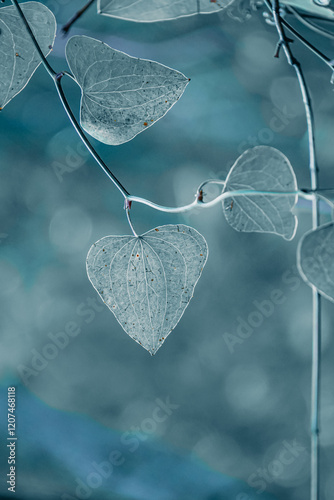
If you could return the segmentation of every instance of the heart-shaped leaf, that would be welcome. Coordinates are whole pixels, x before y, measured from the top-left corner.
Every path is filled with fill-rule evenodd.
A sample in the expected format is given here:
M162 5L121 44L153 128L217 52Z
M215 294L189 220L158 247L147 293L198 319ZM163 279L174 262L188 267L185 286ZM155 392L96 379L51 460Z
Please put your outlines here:
M197 14L206 14L215 13L220 11L232 3L235 0L98 0L98 13L121 19L139 22L151 22L169 20Z
M1 109L26 86L36 69L41 63L41 58L37 52L24 24L14 6L0 8L0 40L1 44L0 57L0 107ZM52 12L45 6L38 2L28 2L21 5L21 8L40 47L46 57L50 52L55 39L56 29L56 21Z
M165 115L168 110L172 107L182 94L189 81L183 74L158 63L142 59L134 58L122 52L113 49L102 42L85 36L74 36L68 42L66 48L66 58L73 73L82 90L81 109L81 123L84 129L93 137L106 144L115 145L121 144L130 140Z
M274 196L270 195L244 195L232 198L227 198L223 203L224 213L227 221L236 231L253 232L264 232L273 233L281 236L285 239L290 240L294 237L297 227L298 220L291 212L298 199L297 195ZM228 174L224 191L241 190L247 190L281 192L296 192L298 188L295 175L289 160L277 149L266 146L259 146L248 150L239 157Z
M108 236L101 239L92 246L87 257L87 273L92 284L127 334L154 355L181 318L193 295L194 289L207 260L208 248L204 237L194 229L183 225L166 225L151 230L139 237L127 236Z
M334 302L334 222L331 222L318 228L318 229L307 232L300 240L297 252L297 263L300 274L306 283L310 286L316 287L321 295Z

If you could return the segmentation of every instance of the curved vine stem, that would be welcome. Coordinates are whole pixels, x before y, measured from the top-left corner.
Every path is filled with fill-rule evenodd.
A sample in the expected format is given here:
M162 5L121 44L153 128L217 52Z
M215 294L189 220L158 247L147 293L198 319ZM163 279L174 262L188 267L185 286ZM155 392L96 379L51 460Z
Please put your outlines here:
M128 202L126 199L125 204L125 208L128 222L134 236L137 237L138 237L138 235L134 229L131 219L130 214L131 202Z
M199 190L197 191L196 198L192 203L178 207L170 207L159 205L143 198L131 195L126 198L130 201L143 204L155 209L156 210L168 213L180 213L189 211L197 207L206 208L210 208L226 199L249 196L271 196L275 197L282 196L298 196L313 202L315 194L305 191L307 190L285 191L260 191L249 189L241 189L243 190L225 191L213 199L207 202L204 202L199 194ZM210 180L210 183L223 183L223 181ZM324 199L332 206L331 202L325 198Z
M321 300L320 295L314 286L312 291L313 305L312 354L312 378L311 403L311 500L319 500L319 420L320 398L320 377L321 355ZM307 124L309 149L309 166L311 181L311 187L314 192L318 189L318 170L316 158L314 131L314 120L310 95L300 64L293 55L290 48L289 41L284 32L284 26L294 33L286 22L281 19L280 12L279 0L273 0L273 4L268 0L265 1L273 15L279 39L277 53L277 57L281 46L283 48L287 61L295 70L298 80L304 104ZM314 197L312 203L312 224L314 230L319 226L320 220L319 202L317 197Z

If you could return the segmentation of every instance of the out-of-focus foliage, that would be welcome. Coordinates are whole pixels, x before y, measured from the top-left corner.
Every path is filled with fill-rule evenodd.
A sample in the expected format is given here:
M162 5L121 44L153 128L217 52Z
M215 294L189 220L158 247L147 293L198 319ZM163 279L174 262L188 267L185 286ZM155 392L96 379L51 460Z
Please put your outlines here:
M121 19L139 22L150 22L170 20L186 16L191 16L197 14L205 14L216 13L222 10L235 1L233 0L143 0L98 0L98 13Z

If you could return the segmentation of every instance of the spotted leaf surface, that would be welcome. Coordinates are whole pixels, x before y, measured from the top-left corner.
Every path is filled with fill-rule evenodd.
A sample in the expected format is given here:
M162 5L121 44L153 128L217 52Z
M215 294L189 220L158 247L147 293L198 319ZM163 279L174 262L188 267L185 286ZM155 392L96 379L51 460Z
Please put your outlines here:
M222 10L232 3L235 0L143 0L98 0L98 13L121 19L139 22L151 22L169 20L197 14L205 14L216 13Z
M26 86L36 69L41 63L41 58L37 52L24 24L14 6L0 8L0 107L2 108ZM46 57L50 52L54 42L56 31L56 21L54 16L48 8L39 2L28 2L21 5L21 8L40 47Z
M321 295L334 302L334 223L332 222L318 228L318 229L307 232L300 240L297 253L297 262L300 274L306 283L310 286L316 287Z
M224 200L223 205L224 213L227 221L236 231L253 232L264 232L273 233L281 236L285 239L290 240L294 237L297 227L297 218L291 212L297 201L297 195L272 196L268 195L243 195ZM289 160L279 151L274 148L266 146L259 146L248 150L239 157L231 169L226 180L224 191L241 190L248 190L282 192L294 192L298 189L295 175Z
M193 295L194 289L207 260L208 248L204 237L194 229L183 225L166 225L151 230L139 237L127 236L108 236L101 239L92 246L87 257L87 271L89 279L100 296L128 335L154 355L181 318Z
M165 115L181 96L189 81L183 74L156 62L135 58L114 49L100 41L84 36L74 36L68 42L66 48L66 56L69 66L82 90L81 109L81 123L84 129L95 138L104 143L112 145L118 145L130 140Z

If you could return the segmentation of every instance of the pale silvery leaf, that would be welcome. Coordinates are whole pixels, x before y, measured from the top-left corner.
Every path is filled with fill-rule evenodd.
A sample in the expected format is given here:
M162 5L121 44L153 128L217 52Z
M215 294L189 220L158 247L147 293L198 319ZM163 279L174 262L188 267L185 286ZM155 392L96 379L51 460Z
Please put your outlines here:
M318 2L315 0L284 0L279 3L289 6L294 7L300 10L304 13L313 14L311 15L320 16L329 19L334 20L334 7L333 3L329 0L318 0Z
M310 286L315 286L321 295L334 302L334 223L332 222L318 228L318 229L307 232L300 240L297 252L297 261L299 272L306 283Z
M285 239L290 240L294 237L297 227L298 220L291 212L297 201L297 195L274 196L270 195L244 195L224 200L223 205L224 213L227 221L236 231L251 232L264 232L273 233L281 236ZM239 157L228 174L224 191L241 190L248 190L281 192L296 192L298 188L296 178L289 160L277 149L267 146L259 146L248 150Z
M166 225L151 230L139 237L129 236L107 236L96 242L89 251L87 258L87 274L95 289L128 335L150 352L151 355L155 354L181 318L193 295L194 289L207 260L208 248L204 237L194 229L184 225Z
M197 14L207 14L219 12L231 4L235 0L98 0L98 13L112 17L127 20L139 22L152 22L169 20L187 16L191 16Z
M158 63L147 60L135 58L114 49L100 41L84 36L74 36L68 42L66 48L66 56L69 66L82 90L81 109L81 123L84 129L95 138L104 143L111 145L118 145L130 140L164 116L180 97L185 89L189 81L183 74Z
M41 59L30 37L24 24L14 6L0 8L0 40L1 44L0 57L0 107L1 109L26 86L36 69L41 63ZM55 39L56 29L56 21L52 12L45 6L38 2L29 2L21 4L21 8L44 55L47 56L50 52Z

